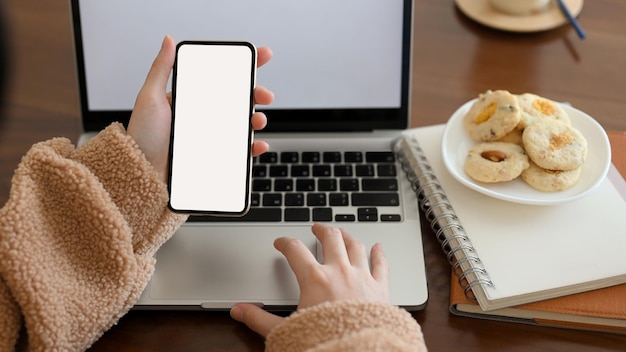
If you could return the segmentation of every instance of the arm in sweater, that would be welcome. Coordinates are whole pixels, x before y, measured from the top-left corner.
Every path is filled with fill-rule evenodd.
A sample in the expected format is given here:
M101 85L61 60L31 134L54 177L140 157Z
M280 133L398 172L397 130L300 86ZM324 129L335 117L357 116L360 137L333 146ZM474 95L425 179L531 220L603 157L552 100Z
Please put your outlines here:
M21 162L13 177L9 200L0 211L0 350L13 350L22 324L26 327L28 338L24 343L32 350L82 350L87 348L119 319L136 301L147 283L154 267L154 253L186 218L168 212L166 186L120 124L113 124L82 147L75 149L68 140L58 138L34 145Z
M30 350L85 350L129 310L139 296L153 271L154 263L153 254L171 235L185 218L167 211L167 193L164 184L120 124L114 124L79 149L75 149L67 139L55 139L35 145L23 159L14 176L9 201L0 211L0 350L15 350L21 325L26 325L28 341L21 341ZM299 311L272 330L267 340L267 351L297 350L308 351L370 350L425 351L420 326L402 309L379 303L341 301L321 304Z
M388 304L358 301L337 301L323 303L296 312L279 324L268 334L266 342L266 351L271 352L281 351L336 352L361 351L417 351L426 352L426 348L420 326L409 313L402 309Z
M65 139L55 139L35 145L23 159L14 176L8 203L0 210L0 351L11 350L16 345L21 325L25 325L27 334L26 348L34 350L82 350L89 346L127 311L138 298L153 271L154 263L153 254L186 218L168 211L166 205L168 197L164 183L171 116L171 106L166 91L175 56L175 43L172 37L166 36L135 102L127 133L119 123L112 125L88 143L76 149ZM274 96L270 91L257 86L255 90L255 104L270 104ZM262 129L266 122L265 116L259 111L251 116L254 129ZM257 64L261 66L271 58L271 50L259 47ZM267 150L267 143L255 141L252 146L255 156Z

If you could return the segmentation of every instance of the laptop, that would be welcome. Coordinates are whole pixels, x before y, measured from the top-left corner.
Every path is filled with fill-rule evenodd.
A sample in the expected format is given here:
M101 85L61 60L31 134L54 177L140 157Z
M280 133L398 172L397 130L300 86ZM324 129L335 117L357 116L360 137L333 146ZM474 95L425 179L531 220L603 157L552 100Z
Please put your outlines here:
M79 144L115 121L127 123L136 96L166 33L178 40L243 40L272 48L275 57L257 72L257 83L271 89L277 95L272 106L256 108L267 113L269 124L265 130L256 133L255 138L270 143L270 152L254 159L252 205L249 213L241 219L192 216L156 254L157 263L153 277L134 309L191 309L224 310L239 302L250 302L271 310L291 310L298 305L299 290L295 277L283 256L273 246L274 239L283 235L298 238L322 261L321 246L310 230L313 222L325 222L344 228L368 247L381 242L390 266L390 286L391 304L417 311L425 306L428 296L417 198L391 150L392 142L409 126L413 0L322 0L310 1L268 0L262 2L246 0L135 0L71 0L71 4L80 93L83 133ZM197 160L209 167L211 160Z

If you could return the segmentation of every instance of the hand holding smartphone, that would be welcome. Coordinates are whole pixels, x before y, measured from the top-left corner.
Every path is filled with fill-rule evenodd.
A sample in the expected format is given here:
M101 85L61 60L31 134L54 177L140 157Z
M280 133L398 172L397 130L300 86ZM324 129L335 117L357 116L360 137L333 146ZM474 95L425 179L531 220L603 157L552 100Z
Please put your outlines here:
M177 45L172 84L172 117L168 187L170 195L169 207L176 212L240 216L248 211L250 204L251 147L253 136L251 117L254 112L254 94L256 70L256 48L249 42L238 42L184 41Z

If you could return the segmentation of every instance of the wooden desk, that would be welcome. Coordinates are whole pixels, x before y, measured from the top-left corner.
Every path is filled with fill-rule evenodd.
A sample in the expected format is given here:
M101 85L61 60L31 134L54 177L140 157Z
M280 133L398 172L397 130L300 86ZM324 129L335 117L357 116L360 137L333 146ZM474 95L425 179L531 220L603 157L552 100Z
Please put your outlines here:
M626 25L623 21L626 5L624 0L588 0L579 19L589 37L582 42L568 25L544 33L518 34L495 31L474 23L457 10L452 0L416 0L413 72L412 125L419 126L445 122L457 107L486 89L507 89L515 93L532 92L570 103L593 116L608 130L626 131L626 69ZM6 0L5 4L11 37L12 87L4 113L5 120L0 130L0 203L6 202L12 173L20 158L33 143L56 136L65 136L75 140L80 132L78 98L68 5L68 1L30 0ZM577 351L622 350L626 344L626 336L538 327L457 317L448 314L449 266L430 230L424 227L424 240L430 298L427 308L413 314L423 328L430 351L448 351L456 349L467 351ZM92 351L149 351L195 350L263 351L263 340L243 326L231 320L227 313L191 312L130 312L92 347ZM623 153L626 137L623 133L615 133L614 146Z

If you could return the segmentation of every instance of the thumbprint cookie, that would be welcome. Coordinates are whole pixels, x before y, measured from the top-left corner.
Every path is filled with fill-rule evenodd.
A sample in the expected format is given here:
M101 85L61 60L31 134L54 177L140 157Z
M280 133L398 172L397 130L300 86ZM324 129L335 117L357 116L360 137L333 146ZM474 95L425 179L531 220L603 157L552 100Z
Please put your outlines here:
M468 176L477 181L488 183L503 182L512 180L518 177L525 169L529 167L529 160L522 147L516 144L501 142L486 142L475 145L468 151L464 165L464 169Z
M545 192L553 192L562 191L570 188L576 184L579 180L582 168L578 168L573 170L550 170L541 168L531 161L529 167L521 173L521 178L528 184L538 190Z
M571 170L579 168L583 165L587 154L587 141L579 130L566 123L556 120L537 120L527 127L525 129L522 136L524 147L529 158L541 168L552 170Z
M517 96L521 111L521 118L517 128L524 129L535 121L548 119L560 121L570 125L570 119L567 113L560 104L549 99L530 93L524 93Z
M489 91L479 95L477 99L472 105L464 117L463 122L464 127L472 139L479 142L493 141L503 137L517 126L521 118L521 114L519 104L516 96L505 90Z

